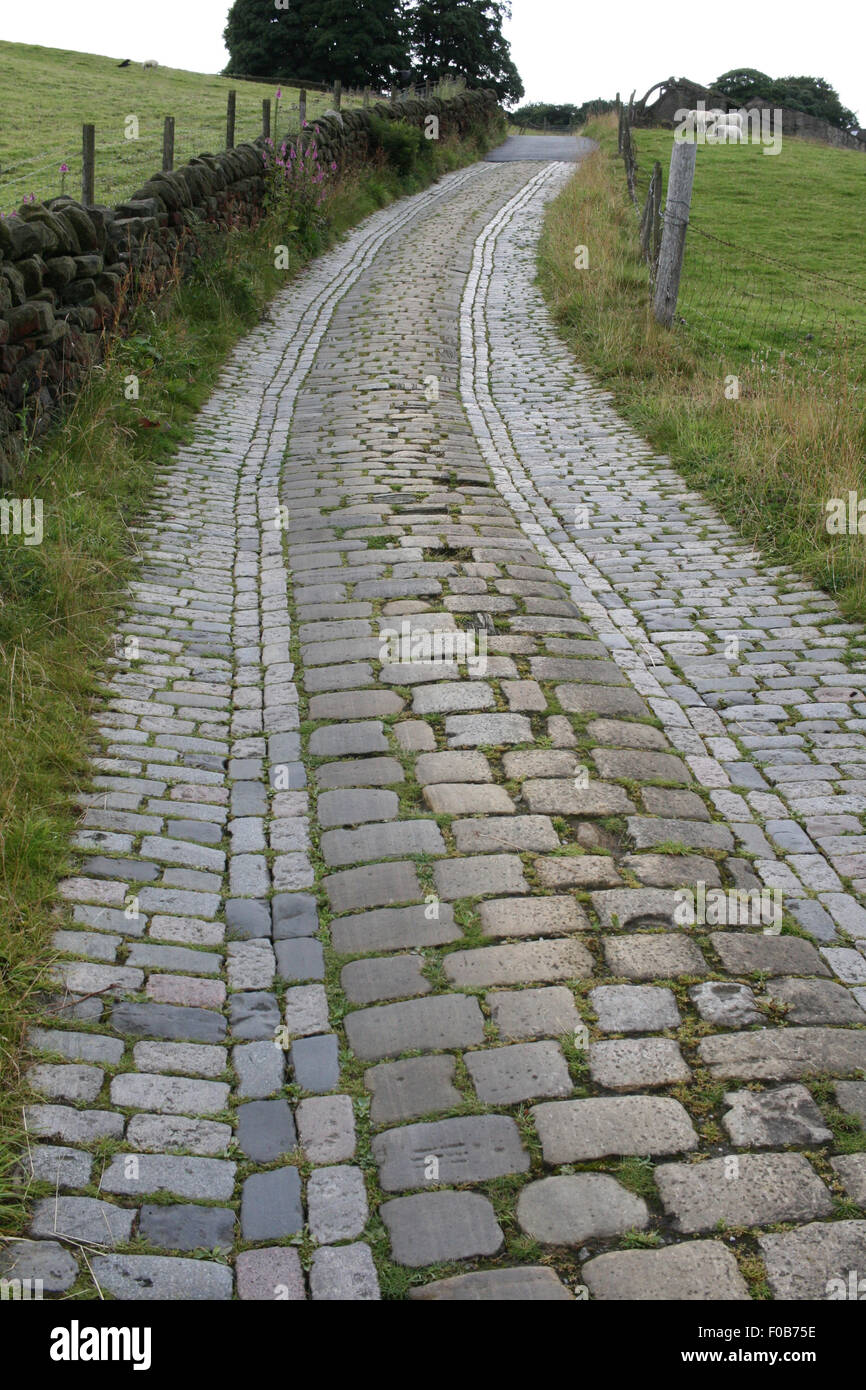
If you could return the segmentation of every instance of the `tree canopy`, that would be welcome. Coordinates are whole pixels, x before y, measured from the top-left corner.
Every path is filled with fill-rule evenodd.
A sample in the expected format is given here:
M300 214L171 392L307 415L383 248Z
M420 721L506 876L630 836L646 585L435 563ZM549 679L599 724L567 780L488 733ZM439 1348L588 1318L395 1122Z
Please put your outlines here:
M516 101L524 94L524 87L511 57L509 45L502 32L502 24L511 14L509 0L414 0L409 12L413 62L422 79L438 80L453 75L464 74L469 85L493 88L501 100L508 102Z
M393 72L408 65L408 44L402 0L285 0L284 8L276 8L273 0L234 0L223 36L231 57L225 73L279 80L293 76L311 82L326 82L338 78L347 86L383 86L389 83Z
M596 115L614 109L616 104L613 100L598 98L584 102L580 105L537 102L520 106L511 113L511 120L521 125L536 128L542 127L545 121L550 129L567 129L574 125L583 125L591 115Z
M339 79L347 86L388 86L397 72L410 70L414 79L435 81L464 75L470 87L491 87L503 101L517 101L524 90L501 28L510 14L509 0L283 0L279 9L272 0L234 0L223 35L231 57L225 72L274 80L295 77L314 83Z
M857 130L857 119L854 112L843 107L836 91L825 79L806 76L792 76L775 79L755 69L743 68L731 70L723 74L712 84L714 89L740 102L745 103L756 98L778 107L798 110L823 119L842 130Z

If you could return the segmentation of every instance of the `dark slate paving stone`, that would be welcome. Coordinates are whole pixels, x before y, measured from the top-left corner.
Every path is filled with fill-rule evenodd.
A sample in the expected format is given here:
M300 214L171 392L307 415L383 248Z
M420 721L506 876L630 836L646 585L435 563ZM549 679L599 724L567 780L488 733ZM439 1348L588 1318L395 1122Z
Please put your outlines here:
M302 1229L304 1220L299 1172L293 1166L249 1176L243 1184L241 1207L241 1223L243 1239L253 1241L272 1240L295 1234Z
M242 940L271 937L271 909L266 901L250 899L227 900L225 907L228 940Z
M858 1004L854 996L844 985L825 979L804 979L796 977L778 977L768 982L767 995L776 1002L788 1006L787 1019L798 1024L866 1024L866 1013Z
M503 1234L495 1216L494 1208L487 1198L475 1193L438 1191L394 1199L381 1205L380 1214L389 1232L394 1261L410 1267L420 1267L460 1259L494 1254L503 1243Z
M311 756L338 757L371 753L387 753L389 745L379 721L336 723L317 728L310 736L309 751Z
M479 1271L435 1281L422 1287L409 1290L409 1299L415 1301L574 1301L574 1296L552 1269L540 1266L528 1266L486 1271Z
M423 904L402 908L380 909L333 920L330 926L332 943L335 950L342 954L446 944L459 939L462 934L454 919L454 910L450 904L439 902L434 904Z
M530 658L530 666L533 677L540 680L563 680L598 685L604 687L625 686L627 682L625 675L614 662L601 660L597 661L542 656Z
M113 1006L111 1013L112 1026L117 1033L149 1038L206 1042L220 1042L226 1034L226 1021L222 1015L202 1008L146 1003L122 1002Z
M323 764L316 768L316 782L321 790L348 787L374 787L401 783L405 778L405 773L400 763L393 757L372 757L363 759L352 759Z
M225 772L227 764L227 759L207 754L195 753L188 753L182 759L182 763L187 766L209 771Z
M337 1038L332 1033L297 1039L291 1044L290 1057L295 1083L305 1090L318 1094L330 1093L339 1083L339 1062Z
M349 1044L360 1059L373 1061L395 1056L406 1051L430 1051L478 1044L484 1041L484 1020L477 1000L459 992L375 1007L352 1012L346 1016L345 1027Z
M299 982L325 979L325 970L323 948L319 941L308 938L299 938L276 942L275 949L278 977L286 981Z
M275 941L286 939L313 936L318 929L318 913L316 900L313 896L303 893L282 893L274 896L271 903L273 922L273 936Z
M231 1268L223 1264L174 1256L146 1256L125 1254L92 1257L93 1273L101 1288L110 1292L115 1298L124 1300L197 1301L226 1301L232 1299L233 1279Z
M233 818L264 816L267 812L267 799L264 785L257 781L240 781L233 784L231 792L231 813Z
M468 1183L528 1171L530 1162L515 1121L508 1116L485 1115L455 1118L405 1126L383 1132L373 1139L372 1152L380 1172L382 1190L390 1191L424 1187L428 1155L436 1156L439 1161L438 1181Z
M592 713L614 717L651 717L652 712L642 698L634 691L628 688L616 688L600 685L567 684L555 687L555 694L563 710L580 713Z
M834 942L837 938L836 924L823 907L817 901L809 899L785 904L791 913L802 927L818 940L825 942Z
M798 975L828 977L831 972L812 944L798 937L786 936L769 936L753 933L715 932L710 934L710 941L722 960L723 967L730 973L747 974L757 971L764 971L771 975Z
M121 879L127 882L149 882L158 878L162 869L152 863L130 859L112 858L101 856L95 856L84 860L80 868L80 873L87 877L105 877L113 879Z
M300 756L300 735L294 731L269 735L267 742L269 763L282 765L289 764L297 761Z
M215 845L220 843L223 837L223 828L218 824L204 821L182 820L168 822L168 832L173 838L188 840L208 845Z
M280 1014L278 1002L274 995L265 991L242 991L229 996L230 1025L233 1038L241 1040L273 1040L274 1030L280 1025Z
M198 1249L231 1251L234 1241L235 1212L227 1208L201 1206L196 1204L160 1205L142 1205L138 1230L152 1245L165 1249L190 1250Z
M325 831L321 836L320 845L322 855L329 866L342 866L370 860L378 860L390 857L427 854L442 855L447 850L438 826L431 820L420 819L364 826L358 829Z
M366 1088L372 1092L371 1117L375 1124L412 1119L441 1110L447 1110L460 1105L461 1096L452 1083L456 1059L444 1054L381 1064L367 1070L364 1077Z
M377 907L422 900L423 894L414 863L403 861L377 864L347 870L329 875L323 882L333 911L337 914L373 907Z
M278 791L301 789L306 786L306 772L303 764L297 761L288 761L276 764L272 761L269 772L270 785L273 790Z
M290 1152L297 1142L296 1129L290 1108L286 1100L278 1099L252 1101L239 1106L237 1113L238 1119L237 1139L241 1150L246 1157L258 1163L270 1163Z
M37 1241L19 1240L11 1242L0 1251L0 1278L11 1280L41 1280L43 1292L57 1293L66 1291L74 1283L78 1273L77 1263L73 1255L57 1242L42 1239Z

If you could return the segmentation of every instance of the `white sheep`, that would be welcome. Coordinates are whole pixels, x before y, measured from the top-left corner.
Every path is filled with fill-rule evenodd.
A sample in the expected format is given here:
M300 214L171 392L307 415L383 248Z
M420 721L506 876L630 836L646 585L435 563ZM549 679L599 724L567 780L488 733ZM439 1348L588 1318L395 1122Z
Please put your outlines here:
M142 68L145 70L152 69L156 69L160 66L156 60L150 59L152 60L145 60L142 64Z
M742 117L739 112L730 112L721 115L707 132L706 137L708 143L737 143L743 140L743 126Z
M740 112L732 111L727 113L719 109L701 109L689 110L683 109L676 112L678 139L693 140L697 139L699 143L736 143L743 139L743 118Z

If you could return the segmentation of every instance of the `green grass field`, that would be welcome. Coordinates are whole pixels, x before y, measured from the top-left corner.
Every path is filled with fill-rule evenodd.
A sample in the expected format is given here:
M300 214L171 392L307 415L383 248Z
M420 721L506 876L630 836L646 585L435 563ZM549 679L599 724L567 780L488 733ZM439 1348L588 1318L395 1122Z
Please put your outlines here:
M0 209L8 215L33 193L39 199L64 192L80 195L82 124L96 125L96 201L111 203L125 198L161 165L164 117L175 117L175 165L200 153L225 148L227 93L233 88L237 92L236 142L252 138L262 132L262 99L271 98L273 120L275 84L248 82L162 67L145 71L139 63L118 69L117 59L0 41ZM298 89L284 87L278 126L279 136L298 126ZM308 91L307 117L320 115L333 104L330 94ZM125 123L129 115L138 116L139 139L125 138ZM357 103L362 98L344 93L343 104ZM63 191L60 165L69 165Z
M840 334L866 350L866 261L862 253L864 202L866 198L866 158L862 153L794 139L783 139L778 155L764 154L760 144L698 146L695 179L678 311L689 330L731 350L752 355L766 348L806 354L809 359L830 348ZM666 189L673 135L670 130L635 130L634 134L639 168L638 197L642 205L654 160L661 162Z
M652 317L648 266L640 259L637 214L627 193L623 163L616 153L616 117L593 121L584 132L601 143L548 208L539 251L540 283L564 336L585 368L611 393L618 411L741 531L773 561L787 563L824 586L853 618L866 621L866 536L827 534L825 502L864 489L866 337L863 330L866 271L862 255L862 196L866 188L866 156L794 139L786 140L779 156L764 156L756 148L700 146L679 307L685 322L664 331ZM668 170L672 132L638 131L639 194L644 193L654 157ZM738 247L701 253L698 226ZM791 304L810 306L813 326L792 331ZM827 307L832 307L849 335L847 347L829 334ZM589 249L589 269L575 271L573 249L580 244ZM824 294L818 297L806 272L821 272ZM737 394L726 393L732 376L738 381Z

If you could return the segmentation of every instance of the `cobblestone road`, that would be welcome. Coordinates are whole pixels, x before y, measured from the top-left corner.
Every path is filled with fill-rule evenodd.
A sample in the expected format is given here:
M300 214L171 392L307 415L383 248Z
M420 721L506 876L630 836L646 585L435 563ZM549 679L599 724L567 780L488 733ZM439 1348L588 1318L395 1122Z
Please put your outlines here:
M293 283L237 351L195 434L161 483L100 724L102 740L77 842L81 868L60 886L71 918L57 934L59 990L31 1035L33 1227L5 1252L6 1273L42 1278L48 1294L100 1288L120 1298L373 1299L403 1294L426 1299L749 1299L822 1299L866 1270L866 1159L855 1133L866 1117L866 720L864 635L796 575L765 567L616 416L556 337L534 284L534 247L544 206L574 170L564 163L478 164L371 218Z

